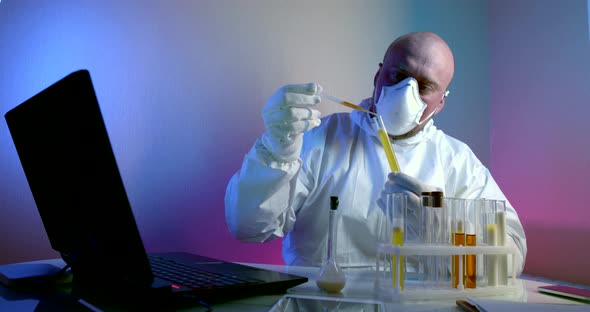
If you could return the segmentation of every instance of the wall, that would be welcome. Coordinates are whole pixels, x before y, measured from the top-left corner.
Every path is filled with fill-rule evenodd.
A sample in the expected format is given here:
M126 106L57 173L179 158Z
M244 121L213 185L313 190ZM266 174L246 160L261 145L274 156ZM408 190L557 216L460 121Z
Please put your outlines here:
M181 0L172 1L60 0L45 1L3 0L0 4L0 115L71 72L84 67L90 71L122 176L147 251L183 250L230 260L281 263L280 241L264 244L243 244L234 240L225 228L223 199L227 182L240 165L243 156L263 130L260 112L267 98L282 84L318 81L333 95L356 102L371 95L373 76L388 44L401 33L417 30L434 30L449 41L457 57L457 74L444 111L435 118L439 127L470 144L486 165L490 161L487 49L487 2L466 0L378 1L335 0L318 2L310 0L297 1ZM2 117L0 123L0 263L59 257L49 245L5 122ZM322 102L319 109L325 114L347 110Z
M590 270L587 265L590 254L587 240L590 235L587 180L590 175L590 153L588 116L590 112L590 43L588 31L588 8L586 0L553 1L549 0L489 1L490 25L490 87L492 163L496 179L519 212L528 240L528 253L525 268L526 273L590 285Z

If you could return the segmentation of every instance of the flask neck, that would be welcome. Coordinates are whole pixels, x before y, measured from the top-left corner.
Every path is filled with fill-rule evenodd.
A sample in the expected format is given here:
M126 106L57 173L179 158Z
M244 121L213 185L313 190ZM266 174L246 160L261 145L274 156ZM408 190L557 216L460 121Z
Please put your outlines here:
M336 253L336 210L330 210L329 221L328 241L328 245L327 247L328 251L327 256L327 260L330 261L335 257Z

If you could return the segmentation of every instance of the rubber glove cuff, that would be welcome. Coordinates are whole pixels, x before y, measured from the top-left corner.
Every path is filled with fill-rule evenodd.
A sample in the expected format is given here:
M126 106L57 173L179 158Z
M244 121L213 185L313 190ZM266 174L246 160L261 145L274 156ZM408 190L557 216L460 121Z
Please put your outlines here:
M290 139L282 139L278 137L271 135L269 131L266 131L260 138L261 143L268 151L272 156L275 161L284 162L291 162L297 160L301 151L303 138L302 139L303 134L299 134Z

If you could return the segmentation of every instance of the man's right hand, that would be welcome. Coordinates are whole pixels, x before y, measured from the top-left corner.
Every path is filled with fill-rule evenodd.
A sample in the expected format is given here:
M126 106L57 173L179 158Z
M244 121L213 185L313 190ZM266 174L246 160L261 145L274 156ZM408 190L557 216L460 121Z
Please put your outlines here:
M262 116L266 129L265 133L261 136L261 142L271 153L277 161L289 162L298 158L301 150L303 139L303 133L319 125L321 113L317 110L312 108L321 101L319 94L322 89L320 85L316 83L309 83L307 84L296 84L286 85L277 90L267 101L262 111Z

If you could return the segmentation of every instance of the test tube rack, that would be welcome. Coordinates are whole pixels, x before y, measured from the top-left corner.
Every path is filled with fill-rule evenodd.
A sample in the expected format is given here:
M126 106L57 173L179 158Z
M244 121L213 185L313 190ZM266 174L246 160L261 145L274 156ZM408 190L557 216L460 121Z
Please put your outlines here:
M396 267L391 269L392 257L409 256L458 256L461 262L464 255L504 255L512 257L512 263L515 263L517 251L515 247L505 246L460 246L413 244L409 244L402 246L394 246L389 244L377 243L377 271L375 285L381 300L386 301L454 299L469 297L498 296L522 293L523 286L516 278L515 266L513 266L511 274L506 285L490 286L478 286L472 289L465 289L461 280L458 288L452 288L450 280L446 285L428 285L424 281L410 280L404 280L405 287L401 290L400 271L400 261L396 261ZM392 273L394 269L398 271L396 284L392 280ZM459 277L463 277L463 265L459 263Z

